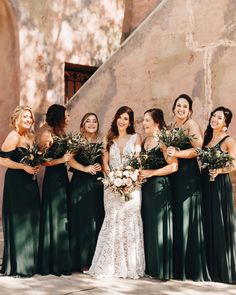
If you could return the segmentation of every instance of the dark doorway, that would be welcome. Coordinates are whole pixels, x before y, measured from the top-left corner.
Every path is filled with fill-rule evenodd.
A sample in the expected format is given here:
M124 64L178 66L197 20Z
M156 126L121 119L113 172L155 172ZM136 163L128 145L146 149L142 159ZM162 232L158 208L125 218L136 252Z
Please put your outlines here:
M65 72L64 76L65 82L65 102L66 104L69 100L79 89L94 73L98 68L99 67L95 67L77 64L67 63L65 63Z

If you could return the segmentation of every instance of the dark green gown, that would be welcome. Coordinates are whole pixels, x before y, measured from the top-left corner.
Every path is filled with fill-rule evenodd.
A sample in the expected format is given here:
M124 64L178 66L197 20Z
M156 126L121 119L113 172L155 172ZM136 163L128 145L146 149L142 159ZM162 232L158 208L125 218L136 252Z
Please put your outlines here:
M6 170L3 197L3 207L2 216L4 240L4 252L1 273L5 275L16 276L29 277L33 275L37 272L37 264L39 240L39 228L40 206L40 195L37 181L32 179L32 175L27 173L23 170L19 169L9 169ZM16 148L14 151L7 153L0 151L0 157L9 158L16 162L20 162L22 155L20 149Z
M207 265L205 250L205 245L202 222L202 198L201 187L200 172L196 158L188 159L183 159L179 158L179 167L177 172L170 175L173 194L173 278L181 280L190 279L196 281L206 281L210 280ZM192 147L191 142L184 144L181 148L181 150L187 149Z
M74 271L81 271L90 267L95 250L98 236L104 217L103 190L103 184L96 178L104 176L101 172L94 175L89 174L91 173L86 173L73 169L73 174L70 185L70 204L69 208L70 216L70 239L71 247L72 269ZM75 157L76 161L86 166L89 165L79 152Z
M172 196L169 178L168 176L154 176L147 179L142 188L142 214L144 233L144 243L146 266L145 274L164 280L172 279L172 250L173 252L172 243L172 210L171 208ZM167 164L164 158L163 154L159 148L154 148L148 152L150 157L145 161L144 169L157 169L163 167Z
M67 275L71 274L71 261L69 245L68 216L68 196L69 182L66 164L62 163L54 166L47 166L46 169L43 181L41 211L40 234L39 259L39 273L43 275L51 274L58 275ZM53 143L47 156L53 155L57 148L57 144ZM63 156L64 152L62 154L58 154L56 158L59 158Z
M204 169L201 175L203 191L203 206L204 228L206 244L206 249L207 259L210 276L213 281L228 283L236 283L236 222L233 201L233 193L232 186L229 174L218 174L214 181L209 181L209 173L207 169ZM225 138L216 145L220 150L220 145L226 139Z

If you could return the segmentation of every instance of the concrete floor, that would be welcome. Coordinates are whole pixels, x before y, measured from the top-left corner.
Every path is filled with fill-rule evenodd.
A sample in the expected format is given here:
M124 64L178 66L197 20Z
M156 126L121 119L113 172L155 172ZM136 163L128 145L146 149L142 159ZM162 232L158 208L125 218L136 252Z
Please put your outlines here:
M158 295L181 295L185 294L198 295L202 294L215 295L236 295L236 285L229 285L218 283L211 283L207 282L203 283L188 281L179 281L173 280L166 282L159 281L155 279L144 278L139 280L121 279L108 279L94 278L84 274L78 273L74 273L73 275L57 277L52 275L46 276L41 276L37 275L31 278L17 278L0 276L0 295L71 295L75 295L79 294L88 295L105 295L128 294L133 295L137 294ZM3 238L0 230L0 253L2 253L3 243Z

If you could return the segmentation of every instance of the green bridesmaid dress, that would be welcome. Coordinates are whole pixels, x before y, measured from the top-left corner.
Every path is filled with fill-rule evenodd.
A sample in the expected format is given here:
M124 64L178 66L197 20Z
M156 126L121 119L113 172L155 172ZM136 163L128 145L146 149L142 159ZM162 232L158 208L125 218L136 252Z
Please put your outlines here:
M233 193L232 186L229 174L218 174L214 181L209 181L209 173L207 169L204 169L201 175L203 191L203 213L204 221L203 226L205 234L206 248L207 259L210 276L213 281L228 283L236 283L236 222L233 201ZM216 146L220 149L221 143L229 136L225 136Z
M54 166L47 166L46 169L43 181L41 212L40 232L39 255L39 273L43 275L53 274L56 275L67 275L71 274L71 261L69 245L68 216L68 196L69 182L66 164L62 163ZM48 156L52 156L55 155L54 151L58 150L57 143L53 143L49 151ZM64 152L57 154L56 158L59 158L63 156Z
M4 252L1 273L10 276L16 276L29 277L33 275L37 272L37 264L39 240L39 228L40 206L40 195L37 181L32 179L32 175L27 173L23 170L19 169L12 169L8 168L5 175L5 179L3 197L3 212L2 216L4 240ZM21 149L17 148L10 152L0 152L0 157L9 158L15 162L19 162L23 156L21 153Z
M196 158L188 159L179 158L179 167L177 172L170 175L173 194L173 278L181 280L190 279L196 281L209 281L210 279L207 266L202 220L202 198L201 187L200 172ZM184 144L181 148L181 150L192 148L191 142Z
M82 271L87 269L90 267L95 250L98 236L104 217L103 190L103 184L97 179L103 176L102 172L92 176L90 173L86 173L73 169L73 174L70 185L70 197L69 214L71 254L72 262L72 271ZM75 156L75 160L81 164L87 166L89 164L84 158L80 152Z
M164 280L168 280L172 278L172 244L173 240L172 233L172 207L171 209L172 196L169 178L168 176L153 176L144 183L142 187L142 214L144 233L144 243L146 266L145 274ZM153 148L148 152L149 156L145 162L143 169L158 169L163 167L167 164L164 158L163 154L159 148Z

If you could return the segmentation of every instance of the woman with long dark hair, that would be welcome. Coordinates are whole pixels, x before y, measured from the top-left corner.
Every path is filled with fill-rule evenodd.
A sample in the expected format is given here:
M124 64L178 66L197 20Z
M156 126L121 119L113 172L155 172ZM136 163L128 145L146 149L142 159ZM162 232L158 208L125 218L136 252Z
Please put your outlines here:
M72 271L82 271L88 269L91 264L95 249L99 232L101 228L104 217L103 192L103 188L102 183L97 179L102 176L101 168L102 154L103 150L102 145L98 138L99 126L97 115L94 113L86 113L81 120L80 130L86 140L85 145L81 147L77 154L76 153L69 163L73 170L73 174L70 185L70 200L69 205L70 219L70 239L71 247Z
M37 266L39 235L40 196L37 181L32 179L32 175L38 172L39 167L31 167L21 162L28 148L33 146L35 138L31 129L34 122L34 116L31 108L26 106L18 106L14 111L11 117L11 126L13 130L9 133L2 145L0 153L0 164L7 168L4 185L3 198L3 214L2 219L3 225L4 245L4 249L1 273L5 275L26 277L34 275L37 271Z
M233 202L233 191L229 173L235 169L236 160L236 143L234 139L227 134L227 130L232 118L232 112L227 108L221 106L212 111L210 116L208 125L204 134L204 140L203 147L214 147L220 151L227 152L230 156L234 158L234 166L221 168L212 170L203 169L201 175L203 191L203 216L207 259L210 276L213 281L228 283L236 283L236 227L235 212ZM210 176L214 177L214 181L210 181Z
M46 117L47 129L41 134L40 145L42 149L48 148L47 156L52 158L52 160L45 163L46 168L43 181L41 213L40 236L39 261L39 273L45 275L49 274L62 275L62 274L67 275L71 273L71 261L69 247L68 216L68 192L69 180L65 163L71 159L72 155L67 153L62 147L59 152L58 142L53 140L56 137L62 138L65 134L65 127L67 126L69 119L69 115L64 106L56 104L52 104L47 110Z
M170 176L173 193L173 277L180 280L191 279L197 281L209 280L204 244L204 239L202 223L202 214L201 210L202 200L200 173L196 157L197 157L196 148L201 147L203 142L201 132L198 124L191 118L193 101L187 94L182 94L175 99L172 109L175 121L173 127L175 129L182 129L187 138L183 139L183 143L179 148L171 147L167 147L167 154L172 157L178 157L179 165L178 171Z
M146 266L145 274L164 280L170 280L173 276L173 258L172 251L173 253L172 210L172 195L170 183L168 175L177 171L178 169L178 162L176 158L167 156L166 151L163 146L161 146L157 136L163 128L165 128L164 116L161 109L154 108L147 110L144 114L143 125L145 134L145 138L142 145L142 152L148 157L143 162L143 167L140 173L141 177L147 180L143 185L142 190L142 214L144 230L144 243Z
M131 198L128 202L122 199L120 194L112 191L107 187L104 192L104 197L105 217L98 239L97 245L91 266L88 273L95 276L109 277L138 278L144 275L144 270L145 264L144 259L143 236L143 230L141 216L141 189L135 189L131 194ZM124 106L117 110L106 139L106 149L103 158L103 162L104 172L107 173L125 163L126 156L136 151L140 152L141 140L139 135L135 133L134 124L134 115L131 108Z

